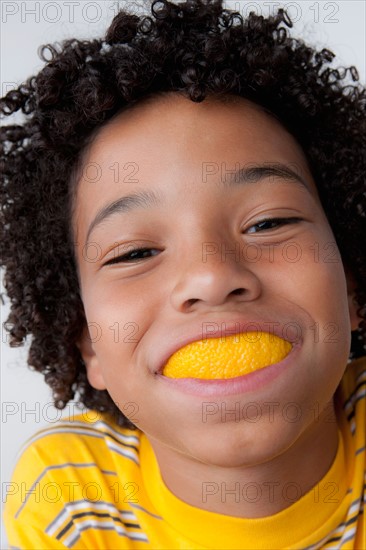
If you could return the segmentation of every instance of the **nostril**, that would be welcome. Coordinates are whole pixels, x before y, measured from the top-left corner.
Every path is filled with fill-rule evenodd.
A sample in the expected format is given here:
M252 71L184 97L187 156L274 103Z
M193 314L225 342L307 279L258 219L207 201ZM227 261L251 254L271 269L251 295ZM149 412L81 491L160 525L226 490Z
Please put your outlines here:
M188 299L190 300L186 300L188 301L186 302L189 307L191 306L199 300L197 299Z
M234 290L229 294L238 295L243 295L245 293L245 289L239 288Z

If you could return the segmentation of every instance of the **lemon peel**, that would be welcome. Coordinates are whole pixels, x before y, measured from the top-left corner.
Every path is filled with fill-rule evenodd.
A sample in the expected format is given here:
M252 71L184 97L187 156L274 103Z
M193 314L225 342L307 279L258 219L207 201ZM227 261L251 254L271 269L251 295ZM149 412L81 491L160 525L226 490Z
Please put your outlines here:
M172 378L226 379L244 375L255 371L278 362L285 358L292 349L291 343L275 335L265 332L247 332L233 335L223 336L219 338L210 338L193 342L179 349L170 357L163 370L163 375Z

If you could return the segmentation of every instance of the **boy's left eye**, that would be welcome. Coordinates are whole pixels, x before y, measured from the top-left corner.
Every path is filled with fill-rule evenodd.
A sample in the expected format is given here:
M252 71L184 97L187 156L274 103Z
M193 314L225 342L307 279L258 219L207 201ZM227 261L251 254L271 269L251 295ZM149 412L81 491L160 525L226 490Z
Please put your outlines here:
M244 233L253 233L275 229L284 225L293 224L302 221L302 218L292 217L290 218L272 218L263 220L249 227ZM258 227L258 230L254 229Z

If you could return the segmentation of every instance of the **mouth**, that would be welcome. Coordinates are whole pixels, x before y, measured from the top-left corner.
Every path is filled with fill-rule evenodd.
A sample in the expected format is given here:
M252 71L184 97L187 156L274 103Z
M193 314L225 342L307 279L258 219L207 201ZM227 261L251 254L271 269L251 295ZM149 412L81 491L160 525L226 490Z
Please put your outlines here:
M268 332L244 332L217 338L194 341L177 350L168 360L162 370L162 375L171 378L193 378L209 380L216 380L236 378L280 362L289 354L292 348L292 344L286 340Z
M292 345L288 341L267 332L245 332L218 338L211 338L190 343L176 351L169 359L163 369L162 374L170 378L182 378L219 379L236 378L282 361L291 351Z
M177 391L192 396L196 396L200 398L229 396L234 395L242 395L246 393L255 392L273 384L276 379L281 377L288 371L296 368L299 353L302 347L300 343L295 343L292 347L288 355L278 362L269 365L245 374L224 379L210 379L187 377L173 378L158 374L158 380L167 386L168 391Z
M168 341L164 351L158 355L153 374L163 374L164 367L173 355L186 346L195 342L202 341L201 348L204 351L204 343L208 351L209 343L213 341L229 342L230 337L234 337L235 341L235 346L230 349L238 350L238 342L241 334L244 339L249 341L256 340L256 334L265 333L271 338L277 337L288 342L292 346L296 346L302 343L302 326L297 322L291 319L284 321L276 321L274 316L270 318L246 317L233 317L224 319L211 316L209 320L201 319L188 326L177 327L176 331L170 333L170 342ZM215 355L216 351L211 351L211 358ZM246 354L250 353L250 350L246 349ZM273 361L267 361L268 365ZM265 337L260 341L264 342ZM246 335L251 332L251 336Z

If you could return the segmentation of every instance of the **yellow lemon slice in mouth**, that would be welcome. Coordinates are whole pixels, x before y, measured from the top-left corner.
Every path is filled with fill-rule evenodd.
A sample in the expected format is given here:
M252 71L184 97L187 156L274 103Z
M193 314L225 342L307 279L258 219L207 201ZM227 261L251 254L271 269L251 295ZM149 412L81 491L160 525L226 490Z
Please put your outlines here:
M177 350L169 359L165 365L162 374L171 378L227 379L244 375L279 362L287 356L292 348L291 343L275 335L264 332L248 332L217 338L210 338L193 342Z

